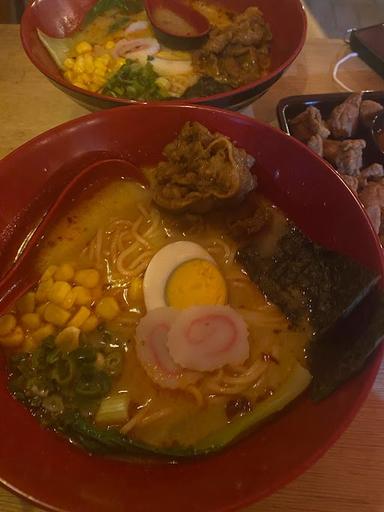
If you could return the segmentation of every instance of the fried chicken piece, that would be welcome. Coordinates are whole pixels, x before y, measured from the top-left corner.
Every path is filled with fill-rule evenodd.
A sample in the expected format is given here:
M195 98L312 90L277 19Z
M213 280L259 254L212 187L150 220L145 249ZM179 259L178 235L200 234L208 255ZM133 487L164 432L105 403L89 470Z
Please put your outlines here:
M328 127L330 130L333 137L337 139L340 138L344 139L353 136L357 128L359 118L360 106L362 99L362 93L355 93L357 94L352 94L341 104L334 108L327 122Z
M308 140L307 145L311 150L321 157L323 157L323 138L318 134L314 135Z
M370 218L376 233L379 233L380 229L381 221L382 217L381 212L384 207L384 181L383 179L377 182L373 181L367 183L366 187L359 193L359 198L365 207L368 214Z
M320 111L316 107L310 106L303 112L291 120L289 124L292 136L304 142L308 142L312 136L318 135L325 140L330 134L330 133L323 120Z
M366 142L361 139L354 140L350 139L342 141L336 141L327 139L323 141L324 158L325 158L340 172L352 176L358 176L359 172L362 167L362 154L363 150L366 146Z
M369 179L374 179L372 180L379 179L383 177L384 177L384 169L382 165L377 163L374 163L369 166L361 171L359 177L359 186L360 188L364 188L367 184Z
M362 100L360 107L360 113L359 115L360 121L366 128L370 128L375 117L384 107L381 104L371 100Z
M359 181L358 177L354 176L344 175L346 174L340 174L340 176L350 189L356 194L357 194L359 186Z
M375 179L384 177L384 166L378 163L374 163L362 170L360 176L366 178L366 179L370 178L374 178Z

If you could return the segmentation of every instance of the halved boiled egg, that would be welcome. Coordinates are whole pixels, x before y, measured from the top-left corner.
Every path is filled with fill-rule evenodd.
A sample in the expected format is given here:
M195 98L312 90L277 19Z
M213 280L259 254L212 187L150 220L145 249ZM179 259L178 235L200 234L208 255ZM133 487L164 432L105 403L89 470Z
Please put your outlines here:
M165 246L155 254L148 266L144 276L143 287L145 304L148 311L159 307L170 306L181 309L194 305L221 305L227 303L227 290L225 281L214 260L204 248L194 242L180 241Z

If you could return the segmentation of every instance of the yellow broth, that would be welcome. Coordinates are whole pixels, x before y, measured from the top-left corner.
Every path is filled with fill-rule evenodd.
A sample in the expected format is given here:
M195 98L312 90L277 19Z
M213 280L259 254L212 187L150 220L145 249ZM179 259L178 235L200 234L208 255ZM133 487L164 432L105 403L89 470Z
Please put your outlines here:
M134 182L118 181L109 184L86 200L74 205L73 209L52 228L41 249L38 264L41 274L50 266L70 262L77 268L97 268L102 278L101 293L115 298L120 308L119 316L106 323L106 327L126 345L122 375L114 382L112 393L128 393L130 420L136 415L140 415L137 422L129 432L129 436L156 446L169 446L177 443L183 446L189 446L231 423L236 421L237 416L228 415L228 407L238 398L255 404L272 395L287 379L298 361L305 365L305 347L310 337L310 330L307 324L294 329L276 306L268 303L256 286L251 282L242 268L232 259L239 245L226 235L220 212L205 216L202 222L187 216L173 217L161 212L152 204L149 191ZM225 374L227 369L204 373L195 386L203 398L202 404L191 390L166 390L153 383L137 359L135 347L135 329L140 319L146 312L142 296L132 298L131 289L133 279L119 275L114 266L105 255L97 260L96 250L98 233L105 232L100 247L105 249L111 241L109 227L114 221L134 223L143 211L159 216L161 221L151 237L151 249L154 253L167 244L181 240L195 241L213 256L227 284L229 305L238 310L246 322L249 330L250 356L247 367L258 361L266 366L261 376L234 393L212 391L212 382L219 386L221 372ZM267 242L271 245L284 225L284 218L277 209L269 207L274 217L273 228ZM132 253L129 258L136 258L138 254ZM233 378L237 372L228 372ZM122 424L112 425L121 428Z

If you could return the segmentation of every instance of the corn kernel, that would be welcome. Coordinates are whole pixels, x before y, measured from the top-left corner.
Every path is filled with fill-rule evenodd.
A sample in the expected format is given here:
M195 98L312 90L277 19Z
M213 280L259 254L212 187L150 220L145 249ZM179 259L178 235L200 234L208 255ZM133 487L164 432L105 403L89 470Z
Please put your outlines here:
M73 69L75 62L76 61L72 58L66 58L64 61L64 67L69 70Z
M85 269L83 270L79 270L75 273L74 280L77 284L85 287L86 288L95 288L98 284L100 279L100 275L98 271L94 269Z
M73 302L77 305L82 306L90 305L93 301L91 293L88 289L83 287L84 286L77 286L73 288L73 292L75 296L75 301Z
M110 40L105 43L105 48L108 50L110 50L114 48L115 46L115 42L111 40Z
M128 289L128 298L133 302L139 302L143 300L143 280L138 277L133 279Z
M75 272L73 266L67 263L66 263L59 266L54 275L54 279L58 281L71 281L73 278Z
M126 60L125 59L120 57L120 58L117 59L115 63L115 67L119 68L118 69L123 66L126 62Z
M106 66L101 67L100 65L99 67L95 67L95 69L93 74L94 78L95 76L103 78L106 76L107 70Z
M89 332L94 331L97 327L99 323L99 322L96 316L92 314L88 317L88 318L81 326L81 330L84 332Z
M75 49L77 54L80 55L92 51L92 47L91 44L86 41L81 41L83 42L78 43Z
M95 74L94 73L92 78L93 84L97 85L98 89L99 88L105 85L106 81L106 79L102 77Z
M91 311L87 308L83 306L81 306L79 310L77 312L68 323L68 326L72 326L75 327L80 328L85 321L87 320L91 313Z
M48 294L48 300L60 306L62 305L65 300L65 299L68 294L72 289L71 285L65 281L56 281L53 285Z
M27 313L31 313L34 311L35 307L35 293L33 292L28 292L17 301L16 306L17 311L21 313L22 314Z
M40 283L36 292L36 301L39 303L46 302L48 299L49 294L54 282L52 278L50 278Z
M75 303L76 298L76 294L74 291L74 289L72 289L65 297L62 303L60 304L63 308L68 310L72 308Z
M55 341L56 345L60 347L61 349L69 352L76 349L79 345L79 340L80 330L76 327L66 327L56 336Z
M47 322L57 326L64 326L70 317L70 313L64 309L54 304L50 303L46 306L44 313L44 318Z
M105 66L109 66L107 65L109 64L111 60L111 56L109 54L105 54L100 57L99 56L100 62L102 62Z
M86 85L88 85L91 81L91 77L90 75L86 73L81 73L78 78L82 82Z
M75 75L73 71L72 71L69 70L64 73L64 77L71 82L75 79Z
M16 319L14 315L10 314L7 314L1 317L0 318L0 336L6 336L10 334L15 329L16 325Z
M97 92L100 88L100 86L94 83L91 83L88 87L88 89L92 92Z
M112 297L105 297L100 300L96 306L95 311L98 317L104 320L113 320L119 314L120 310L119 306L116 300Z
M102 58L102 56L100 56L94 59L94 64L96 68L99 67L105 67L105 63Z
M24 328L25 328L32 331L36 330L40 327L41 323L41 320L39 315L35 313L25 313L21 318L21 322Z
M46 324L41 327L35 331L33 332L32 337L34 340L36 344L38 344L48 337L54 334L55 333L55 329L53 325L49 324Z
M80 80L76 80L72 82L74 86L75 86L82 89L87 89L86 85L82 82L78 81Z
M48 267L43 274L40 279L40 283L48 280L53 277L58 267L56 265L52 265Z
M85 70L85 64L84 55L83 57L82 55L77 58L75 63L74 66L73 71L79 74L84 72Z
M44 303L40 305L40 306L36 308L36 313L42 317L44 316L44 313L45 309L49 303L47 302Z
M0 337L0 345L11 348L12 347L16 347L21 345L24 340L24 333L23 329L19 326L17 326L11 333L5 336Z
M170 87L170 83L168 79L164 77L160 77L155 80L155 81L157 85L161 88L168 90Z
M94 59L92 55L90 54L86 54L84 57L85 72L91 74L92 74L95 68L94 63Z
M35 339L32 336L28 335L30 336L26 336L20 348L22 352L32 352L36 349L38 344L37 344Z

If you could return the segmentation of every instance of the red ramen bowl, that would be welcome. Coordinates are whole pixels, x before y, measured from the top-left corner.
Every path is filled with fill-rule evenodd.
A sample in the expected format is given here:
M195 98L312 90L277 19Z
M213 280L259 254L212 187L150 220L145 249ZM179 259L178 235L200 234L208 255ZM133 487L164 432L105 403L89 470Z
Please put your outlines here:
M213 0L217 4L240 13L250 6L256 6L260 8L271 27L273 38L271 50L271 68L267 75L260 79L230 91L210 96L194 98L187 102L195 104L205 104L236 109L242 108L264 93L280 78L283 73L299 54L304 44L306 32L306 16L300 0ZM85 107L94 110L138 103L136 101L111 97L86 91L73 85L63 77L61 72L41 42L37 34L37 28L50 35L59 37L74 30L81 22L86 12L95 4L95 0L35 0L26 9L21 24L21 37L24 48L29 58L36 67L60 89ZM176 104L182 100L175 100Z
M21 404L12 398L7 389L7 371L4 357L0 359L0 407L3 412L0 424L0 479L3 484L39 505L59 512L141 512L154 510L172 512L213 512L234 510L266 496L297 476L317 460L337 439L354 417L370 390L382 358L383 350L378 349L361 372L320 403L314 403L304 394L284 411L230 447L217 454L175 463L143 460L139 462L90 455L53 432L44 429ZM261 192L278 206L310 237L322 244L352 257L384 276L383 253L369 221L359 202L330 167L299 142L275 129L238 114L207 107L162 104L135 106L98 112L67 123L41 135L0 161L0 269L9 266L17 248L66 183L87 165L103 158L125 158L140 167L159 161L163 147L174 138L186 121L199 121L211 130L222 132L256 158L255 170Z

